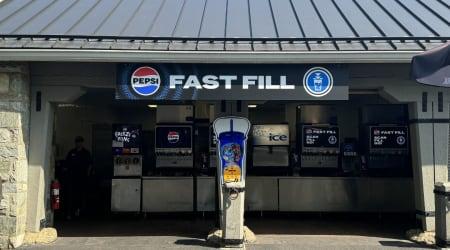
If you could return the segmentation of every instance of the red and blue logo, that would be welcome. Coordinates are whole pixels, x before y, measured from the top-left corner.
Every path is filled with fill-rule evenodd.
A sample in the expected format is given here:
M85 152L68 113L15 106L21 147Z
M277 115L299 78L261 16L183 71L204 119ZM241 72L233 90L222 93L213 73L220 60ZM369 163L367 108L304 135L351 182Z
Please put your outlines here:
M153 67L144 66L136 69L133 73L131 77L131 86L134 91L138 94L142 96L148 96L152 95L157 92L159 88L161 83L161 79L159 73Z
M180 136L178 132L174 131L170 131L167 136L168 142L174 144L179 142Z

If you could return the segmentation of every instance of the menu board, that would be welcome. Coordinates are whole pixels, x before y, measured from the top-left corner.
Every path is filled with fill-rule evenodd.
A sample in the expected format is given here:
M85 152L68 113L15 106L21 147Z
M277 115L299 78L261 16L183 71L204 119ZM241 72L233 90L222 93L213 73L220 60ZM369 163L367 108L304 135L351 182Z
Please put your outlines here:
M112 142L113 154L116 155L139 154L141 153L141 125L119 124L113 124L112 128L113 128Z
M386 149L407 150L408 148L408 126L370 126L370 145L371 149Z
M339 128L336 126L317 126L303 126L303 147L308 148L339 148Z
M179 148L188 148L188 149L192 148L192 126L157 126L156 129L156 148L164 148L168 149Z

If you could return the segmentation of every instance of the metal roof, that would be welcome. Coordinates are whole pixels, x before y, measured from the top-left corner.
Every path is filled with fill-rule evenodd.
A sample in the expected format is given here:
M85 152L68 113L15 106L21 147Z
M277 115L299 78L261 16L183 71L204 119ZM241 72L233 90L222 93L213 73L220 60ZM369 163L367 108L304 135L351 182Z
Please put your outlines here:
M0 5L0 48L95 49L120 50L158 50L248 51L395 51L399 50L420 51L439 45L450 39L450 0L244 0L4 0Z

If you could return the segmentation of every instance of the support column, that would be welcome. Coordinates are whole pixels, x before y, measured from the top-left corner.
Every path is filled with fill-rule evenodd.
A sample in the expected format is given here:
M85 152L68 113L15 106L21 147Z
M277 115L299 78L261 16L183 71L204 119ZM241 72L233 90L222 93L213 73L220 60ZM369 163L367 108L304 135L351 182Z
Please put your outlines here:
M22 244L25 232L27 191L27 151L29 139L28 131L29 127L29 73L27 64L0 64L0 249L4 249L10 247L17 247Z
M416 216L421 222L423 229L427 231L434 231L435 227L435 206L433 189L436 182L448 182L448 154L449 132L449 125L448 121L449 117L449 106L448 102L444 102L443 111L438 111L438 106L437 99L432 95L432 100L427 105L427 111L423 113L422 106L422 102L416 102L410 105L410 114L412 122L410 126L412 143L414 180L416 197L415 203L416 205Z
M85 92L79 87L40 86L32 86L31 91L31 106L30 129L29 169L28 170L28 183L29 187L28 191L27 208L27 230L31 232L37 232L44 227L51 224L52 216L49 204L49 194L50 190L49 186L54 174L51 171L51 160L54 114L54 103L71 103Z
M435 231L434 217L435 211L435 206L433 189L436 182L448 182L449 119L449 110L450 90L445 88L430 87L412 83L408 87L391 85L383 89L383 94L387 99L405 103L409 103L411 150L414 182L416 217L421 221L422 229L426 231ZM442 103L440 111L439 104ZM426 97L422 98L425 92Z

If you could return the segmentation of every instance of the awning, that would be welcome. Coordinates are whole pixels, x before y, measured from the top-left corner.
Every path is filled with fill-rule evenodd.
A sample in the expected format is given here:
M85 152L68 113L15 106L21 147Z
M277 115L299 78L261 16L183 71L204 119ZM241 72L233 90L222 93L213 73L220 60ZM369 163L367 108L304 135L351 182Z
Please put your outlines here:
M450 87L450 42L448 42L442 46L436 48L413 57L411 65L411 74L412 78L418 82L423 84L444 87Z

